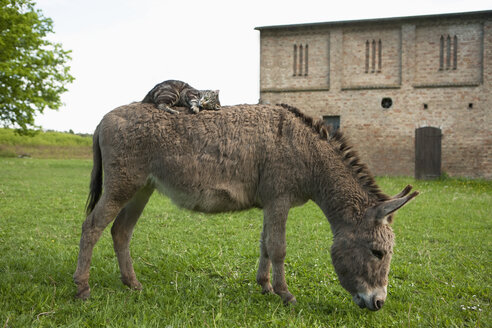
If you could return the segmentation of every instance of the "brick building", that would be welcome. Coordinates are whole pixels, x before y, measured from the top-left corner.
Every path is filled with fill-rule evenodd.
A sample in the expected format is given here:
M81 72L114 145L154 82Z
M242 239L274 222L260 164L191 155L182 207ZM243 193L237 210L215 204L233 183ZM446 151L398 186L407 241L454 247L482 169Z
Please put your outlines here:
M289 103L315 116L321 116L335 127L339 126L350 139L375 175L414 175L419 169L424 171L422 177L431 177L444 172L449 175L492 179L492 173L492 21L492 11L394 18L258 27L260 34L260 103Z

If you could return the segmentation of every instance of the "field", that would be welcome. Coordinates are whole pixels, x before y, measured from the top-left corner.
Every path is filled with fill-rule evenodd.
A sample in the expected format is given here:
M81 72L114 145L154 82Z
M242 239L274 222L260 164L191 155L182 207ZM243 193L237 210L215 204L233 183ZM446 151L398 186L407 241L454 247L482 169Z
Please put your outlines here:
M22 136L16 133L14 129L0 128L0 157L22 157L45 158L70 159L88 159L92 158L92 137L88 136L81 136L69 133L53 132L33 131L34 136Z
M377 313L359 309L339 284L331 264L329 251L332 237L328 221L313 202L291 210L288 223L286 270L290 291L297 297L298 305L285 307L278 296L263 296L255 282L262 214L260 210L214 215L197 214L178 209L162 196L154 194L136 228L131 247L137 276L144 286L143 291L131 291L120 282L118 268L108 228L94 250L91 274L92 298L86 302L74 299L75 287L72 281L88 189L91 160L64 160L0 158L0 327L491 327L492 243L492 181L482 181L446 179L435 181L415 181L410 178L377 178L384 192L394 194L410 183L422 194L397 214L394 225L396 243L390 275L389 295L383 309Z

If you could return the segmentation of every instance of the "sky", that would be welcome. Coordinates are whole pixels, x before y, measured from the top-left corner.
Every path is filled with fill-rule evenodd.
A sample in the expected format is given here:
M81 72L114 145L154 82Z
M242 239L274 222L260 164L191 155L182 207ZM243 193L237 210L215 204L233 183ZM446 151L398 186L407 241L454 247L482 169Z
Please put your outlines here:
M63 44L63 49L72 51L69 65L75 81L67 86L68 91L62 95L63 106L57 111L46 109L44 113L37 116L35 122L46 130L68 131L72 130L77 133L92 133L104 114L119 106L135 101L140 101L155 84L170 79L183 80L198 89L219 89L221 105L257 103L259 98L259 51L260 33L254 27L263 26L409 16L485 10L492 10L492 0L415 0L411 1L383 0L360 1L268 0L228 1L222 0L40 0L35 0L37 8L54 21L54 33L48 36L49 41Z

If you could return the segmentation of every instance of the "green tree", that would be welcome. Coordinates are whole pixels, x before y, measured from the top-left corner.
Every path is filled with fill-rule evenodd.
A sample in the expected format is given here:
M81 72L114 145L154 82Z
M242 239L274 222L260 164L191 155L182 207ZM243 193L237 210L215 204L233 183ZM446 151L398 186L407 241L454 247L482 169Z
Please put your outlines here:
M44 17L41 11L35 8L35 3L30 0L0 0L0 122L5 126L18 126L20 132L26 133L28 129L34 127L34 118L37 113L42 113L45 108L58 109L62 104L59 96L66 91L66 84L71 83L74 79L69 73L70 68L66 63L71 59L70 52L63 50L61 44L51 42L46 39L46 35L53 32L53 21L49 18Z

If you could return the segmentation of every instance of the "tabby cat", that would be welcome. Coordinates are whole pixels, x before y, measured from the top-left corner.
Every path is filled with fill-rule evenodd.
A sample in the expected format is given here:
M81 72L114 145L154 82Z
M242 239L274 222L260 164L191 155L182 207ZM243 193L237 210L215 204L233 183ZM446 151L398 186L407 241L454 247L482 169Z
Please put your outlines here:
M198 113L201 109L210 110L220 110L220 103L218 97L219 90L198 90L192 87L188 84L184 82L176 80L167 80L156 85L145 97L142 101L144 103L151 103L157 105L157 108L175 114L180 113L170 107L175 106L183 106L189 108L194 113Z

